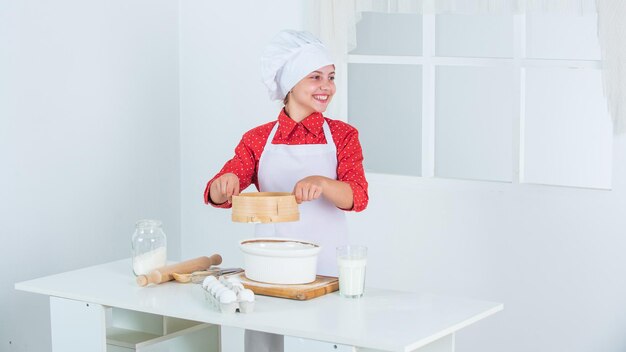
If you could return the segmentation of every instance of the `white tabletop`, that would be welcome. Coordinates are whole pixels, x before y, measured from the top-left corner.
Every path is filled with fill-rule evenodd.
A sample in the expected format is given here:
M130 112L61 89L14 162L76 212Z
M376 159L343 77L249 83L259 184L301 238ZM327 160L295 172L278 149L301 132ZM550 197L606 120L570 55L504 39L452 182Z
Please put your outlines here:
M137 286L131 267L131 263L128 259L17 283L15 289L41 294L95 303L103 305L203 322L325 341L341 344L390 351L409 351L425 345L497 312L503 309L503 305L499 303L460 298L368 288L364 297L357 299L348 299L340 297L337 292L307 301L298 301L261 296L257 295L253 313L222 314L205 300L201 286L193 284L181 284L172 282L144 287Z

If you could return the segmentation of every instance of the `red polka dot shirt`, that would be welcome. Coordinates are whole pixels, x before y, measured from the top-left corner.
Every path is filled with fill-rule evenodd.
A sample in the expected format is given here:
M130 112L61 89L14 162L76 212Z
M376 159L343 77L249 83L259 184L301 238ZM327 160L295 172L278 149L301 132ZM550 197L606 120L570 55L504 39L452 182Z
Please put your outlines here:
M327 118L320 113L313 113L298 124L287 115L282 109L277 120L259 126L245 133L235 149L235 156L225 164L218 174L213 177L207 184L204 195L205 203L222 208L228 208L232 205L227 202L218 206L212 203L209 194L211 183L220 176L226 173L233 173L239 177L241 191L253 183L259 189L257 174L260 158L270 133L274 126L278 121L279 127L271 144L285 144L289 145L310 144L325 144L326 140L322 126L325 119L328 124L337 150L337 179L349 184L353 192L353 211L359 212L365 209L368 203L368 184L364 174L362 149L358 137L358 131L350 125L344 122Z

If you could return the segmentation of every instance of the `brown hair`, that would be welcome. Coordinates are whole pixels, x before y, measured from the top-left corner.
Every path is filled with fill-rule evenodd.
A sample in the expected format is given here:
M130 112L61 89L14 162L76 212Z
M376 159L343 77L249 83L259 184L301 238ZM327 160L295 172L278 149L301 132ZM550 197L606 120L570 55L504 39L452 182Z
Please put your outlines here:
M285 107L288 104L289 100L289 94L292 92L288 92L284 99L283 98L283 103Z

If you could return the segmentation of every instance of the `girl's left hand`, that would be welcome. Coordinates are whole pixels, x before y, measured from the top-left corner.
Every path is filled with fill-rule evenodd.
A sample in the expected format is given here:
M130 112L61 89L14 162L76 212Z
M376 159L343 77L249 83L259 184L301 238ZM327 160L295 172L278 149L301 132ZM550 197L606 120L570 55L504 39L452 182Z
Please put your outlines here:
M305 201L309 201L317 199L322 195L325 187L327 178L322 176L309 176L297 182L294 188L293 193L295 196L297 203L300 204Z

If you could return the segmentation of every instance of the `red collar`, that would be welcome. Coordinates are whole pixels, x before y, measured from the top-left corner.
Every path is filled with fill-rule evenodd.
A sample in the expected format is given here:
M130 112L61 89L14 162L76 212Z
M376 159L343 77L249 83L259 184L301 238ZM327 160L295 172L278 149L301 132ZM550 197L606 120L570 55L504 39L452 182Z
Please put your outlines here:
M299 123L297 123L287 115L284 109L282 109L278 117L278 121L279 125L278 131L283 139L287 139L291 134L297 125L301 125L310 133L317 137L323 130L322 126L324 122L324 118L322 114L323 113L315 112L308 116Z

